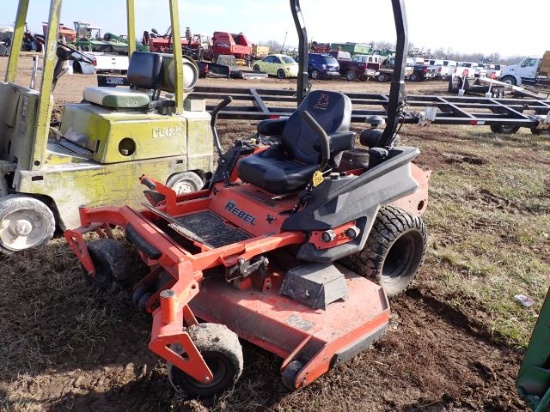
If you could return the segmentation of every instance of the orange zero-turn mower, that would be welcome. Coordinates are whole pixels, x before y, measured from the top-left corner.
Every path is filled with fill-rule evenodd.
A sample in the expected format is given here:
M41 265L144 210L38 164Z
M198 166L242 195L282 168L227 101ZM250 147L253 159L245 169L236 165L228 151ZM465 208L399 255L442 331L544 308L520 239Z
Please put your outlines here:
M64 234L80 261L87 279L104 290L127 276L125 248L112 237L111 227L119 226L151 271L133 287L134 302L153 317L149 348L167 362L170 383L191 396L210 396L234 385L243 370L243 357L239 337L282 357L282 384L291 389L304 387L329 370L370 346L386 330L390 313L388 297L406 290L424 259L427 243L426 228L420 217L427 207L429 174L411 162L420 154L418 148L395 145L403 85L402 76L392 83L386 129L367 128L359 137L363 147L354 147L355 133L350 131L351 101L344 93L320 90L310 91L289 118L263 120L257 125L257 139L237 141L226 153L220 153L219 167L203 191L180 194L149 177L141 177L149 203L141 210L125 207L80 208L81 226ZM217 146L221 150L215 127L216 112L229 102L228 98L213 112L212 123ZM406 36L398 30L398 50L405 50ZM100 238L86 243L83 234L96 231ZM402 63L403 53L398 53L397 61ZM394 10L402 1L393 0Z

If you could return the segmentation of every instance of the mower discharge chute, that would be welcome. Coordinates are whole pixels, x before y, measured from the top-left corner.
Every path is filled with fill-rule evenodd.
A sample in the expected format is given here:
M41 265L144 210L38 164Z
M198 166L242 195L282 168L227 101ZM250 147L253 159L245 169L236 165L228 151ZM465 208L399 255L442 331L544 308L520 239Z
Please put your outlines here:
M234 384L242 373L243 361L240 337L284 358L281 367L283 384L292 389L304 387L330 369L370 346L387 328L389 317L388 295L399 294L409 286L422 262L426 250L427 232L420 216L427 208L429 175L411 162L420 154L418 148L393 145L403 96L403 76L393 83L386 130L369 129L362 133L361 141L370 147L354 148L355 133L350 131L351 101L344 93L319 90L309 92L289 118L260 121L256 139L238 140L229 151L220 154L219 167L203 191L178 195L171 189L147 176L141 178L149 204L140 210L130 207L80 208L81 226L64 234L77 256L89 281L105 290L127 278L125 249L111 235L113 224L121 228L150 270L133 288L134 303L153 316L150 349L166 360L172 386L192 396L210 396ZM392 0L398 29L398 48L402 54L406 41L402 1ZM232 99L227 99L211 114L214 139L217 112ZM87 243L83 234L96 231L101 238ZM294 13L299 12L298 1L290 1Z

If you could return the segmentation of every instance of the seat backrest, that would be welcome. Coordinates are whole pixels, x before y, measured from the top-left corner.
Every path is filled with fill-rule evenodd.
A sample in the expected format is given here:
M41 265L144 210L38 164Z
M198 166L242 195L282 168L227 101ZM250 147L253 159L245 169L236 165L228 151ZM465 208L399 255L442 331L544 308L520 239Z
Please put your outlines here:
M283 145L292 158L308 164L315 164L319 163L320 150L319 137L317 132L311 127L303 117L300 112L307 110L325 131L329 135L336 132L348 131L350 127L352 108L351 99L346 95L339 92L315 90L310 92L302 102L294 113L290 116L284 129L281 138Z
M128 81L133 88L147 89L151 89L159 92L154 94L159 94L162 81L162 55L157 53L143 52L134 51L132 55L129 64L127 75Z

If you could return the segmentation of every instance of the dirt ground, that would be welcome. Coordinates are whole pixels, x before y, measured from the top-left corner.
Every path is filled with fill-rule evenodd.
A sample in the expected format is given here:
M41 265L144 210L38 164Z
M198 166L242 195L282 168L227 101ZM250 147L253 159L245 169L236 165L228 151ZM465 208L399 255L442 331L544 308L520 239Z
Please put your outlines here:
M44 247L14 256L0 256L0 360L0 410L19 411L327 411L524 411L526 406L518 397L513 384L524 352L493 333L484 321L487 312L478 308L478 301L457 310L440 291L423 285L423 280L438 276L438 267L425 264L412 288L391 303L392 316L390 329L373 347L331 371L303 390L290 393L283 388L279 374L280 358L244 342L245 365L244 374L233 389L214 399L198 400L179 399L169 388L164 364L147 349L150 319L136 312L128 290L105 296L84 284L77 261L61 238ZM62 77L54 93L57 104L80 100L82 87L95 84L95 78L79 75ZM263 80L257 83L241 80L201 79L199 85L243 87L294 88L294 80ZM322 81L314 84L315 88L387 93L390 85L371 82ZM442 93L447 87L445 82L408 84L407 93L422 94ZM238 133L248 133L252 122L239 126L221 121L220 134L230 139L238 138ZM420 160L423 167L435 169L446 166L436 153L423 152ZM0 76L5 72L7 58L0 58Z

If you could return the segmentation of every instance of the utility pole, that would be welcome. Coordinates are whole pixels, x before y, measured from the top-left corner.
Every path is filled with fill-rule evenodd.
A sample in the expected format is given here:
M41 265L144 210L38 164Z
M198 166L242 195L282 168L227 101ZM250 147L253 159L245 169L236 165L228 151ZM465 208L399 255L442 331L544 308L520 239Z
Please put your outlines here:
M284 47L285 45L288 32L285 32L285 36L281 47L280 53L283 53Z

